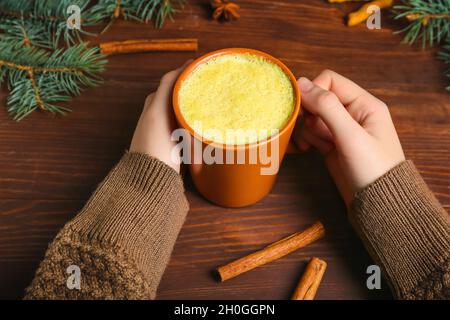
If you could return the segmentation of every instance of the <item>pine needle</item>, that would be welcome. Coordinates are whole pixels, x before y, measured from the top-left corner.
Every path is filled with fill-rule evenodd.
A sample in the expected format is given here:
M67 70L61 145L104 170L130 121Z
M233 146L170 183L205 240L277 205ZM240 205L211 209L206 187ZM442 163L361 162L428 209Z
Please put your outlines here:
M14 119L19 121L37 109L54 113L63 114L70 110L55 103L69 101L71 95L80 95L83 86L91 87L100 84L101 80L98 74L103 71L106 60L97 47L89 48L83 43L62 49L57 49L52 53L40 48L29 46L25 46L20 42L0 41L0 85L5 81L10 91L7 101L8 111Z
M15 120L21 120L32 112L38 109L60 114L70 111L57 103L68 101L72 95L79 95L84 87L97 86L101 81L99 73L103 71L106 60L97 47L91 48L81 39L82 35L91 35L88 29L101 23L114 21L119 18L147 23L154 20L156 27L162 27L164 21L176 11L174 3L183 4L183 0L0 0L0 84L6 83L10 92L7 101L8 111ZM80 8L81 30L67 28L69 14L66 8L75 4Z
M446 45L442 46L445 51L439 52L439 58L445 62L446 64L450 64L450 36L446 41ZM450 78L450 68L447 68L445 72L444 71L444 75ZM450 91L450 84L446 89Z
M92 26L102 22L94 18L88 9L91 0L0 0L0 32L7 34L11 37L20 37L22 32L13 26L22 25L28 32L35 29L34 33L40 35L40 41L36 41L35 45L45 48L55 48L58 46L60 39L64 40L66 45L70 45L81 41L81 35L88 33L83 29ZM82 26L81 30L67 28L67 20L69 16L66 9L72 5L77 5L81 10L81 16Z
M405 19L409 22L408 25L396 33L404 33L404 43L412 44L417 40L421 40L423 48L427 45L432 46L440 43L447 38L450 32L450 0L403 0L401 5L394 6L395 19Z
M409 23L405 28L395 33L404 33L404 37L403 42L410 45L414 43L418 40L422 42L422 47L438 45L445 41L446 45L443 46L446 51L440 52L438 56L448 64L450 60L450 0L402 0L400 5L394 6L395 19L404 19ZM447 69L444 74L450 79L450 69ZM450 90L449 85L446 90Z
M127 20L132 20L144 23L148 23L154 19L156 28L161 28L167 18L171 18L176 11L175 5L182 7L184 3L184 0L98 0L96 4L90 9L90 14L93 18L104 21L110 21L107 27L117 19L121 17Z

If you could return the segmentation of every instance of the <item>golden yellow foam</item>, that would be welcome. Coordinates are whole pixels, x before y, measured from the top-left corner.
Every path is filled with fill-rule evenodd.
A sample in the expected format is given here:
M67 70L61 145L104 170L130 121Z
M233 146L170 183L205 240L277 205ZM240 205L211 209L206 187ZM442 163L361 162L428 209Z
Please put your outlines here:
M202 64L195 69L182 84L179 97L181 112L187 123L203 138L217 143L238 144L252 143L266 139L271 136L271 129L281 130L289 119L294 109L295 95L290 79L279 66L262 57L249 54L227 54L212 59ZM257 134L244 134L254 130Z

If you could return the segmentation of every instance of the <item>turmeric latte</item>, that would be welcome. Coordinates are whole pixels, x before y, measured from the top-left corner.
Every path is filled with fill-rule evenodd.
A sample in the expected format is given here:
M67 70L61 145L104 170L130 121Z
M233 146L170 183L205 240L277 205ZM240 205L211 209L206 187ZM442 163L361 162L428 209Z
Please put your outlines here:
M182 84L179 97L181 113L191 128L204 139L218 143L235 144L242 144L253 143L264 140L272 135L271 129L281 130L289 119L294 109L295 99L294 89L289 78L279 66L262 57L249 54L228 54L211 59L200 65L186 78Z

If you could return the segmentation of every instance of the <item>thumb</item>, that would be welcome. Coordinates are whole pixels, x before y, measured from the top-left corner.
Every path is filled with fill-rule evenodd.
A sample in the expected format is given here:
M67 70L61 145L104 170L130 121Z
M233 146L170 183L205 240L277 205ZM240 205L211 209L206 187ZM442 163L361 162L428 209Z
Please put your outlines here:
M363 130L360 126L352 117L338 98L333 92L325 90L311 82L309 79L303 77L298 80L301 93L302 106L310 113L317 116L323 120L337 142L342 142L354 136L356 131Z
M172 95L172 90L175 83L179 76L182 72L193 60L187 60L182 66L175 70L169 72L164 75L161 79L160 84L155 94L155 102L160 103L169 103Z

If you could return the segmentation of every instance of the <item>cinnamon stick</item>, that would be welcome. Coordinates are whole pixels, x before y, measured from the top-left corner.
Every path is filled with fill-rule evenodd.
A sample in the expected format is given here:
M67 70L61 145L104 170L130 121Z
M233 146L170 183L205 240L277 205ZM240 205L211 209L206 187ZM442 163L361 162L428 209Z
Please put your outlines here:
M101 53L106 55L126 53L147 52L155 52L172 51L176 52L189 51L198 51L198 39L170 39L148 40L143 40L138 40L116 41L103 43L99 45Z
M313 300L316 294L327 266L326 262L317 258L313 257L308 264L292 297L291 300Z
M269 245L263 249L225 265L217 268L221 281L224 281L235 277L243 273L280 258L290 253L308 245L324 236L325 232L324 228L321 222L317 222L304 231L293 234L274 243Z

